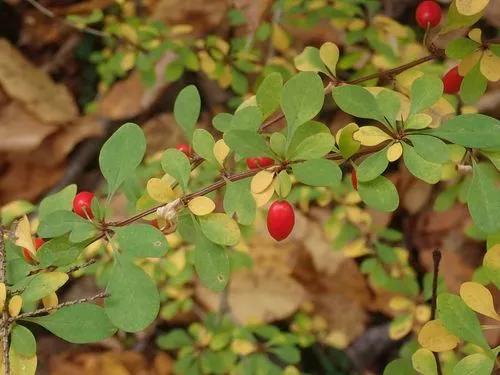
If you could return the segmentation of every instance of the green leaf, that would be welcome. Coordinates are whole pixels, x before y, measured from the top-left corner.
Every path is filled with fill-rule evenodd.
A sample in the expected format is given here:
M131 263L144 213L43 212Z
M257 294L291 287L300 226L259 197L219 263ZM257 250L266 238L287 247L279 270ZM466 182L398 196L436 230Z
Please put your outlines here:
M181 329L174 329L166 334L161 335L156 339L156 343L161 349L166 350L170 350L179 349L183 347L192 346L193 342L192 338L188 334L185 330Z
M334 88L332 92L333 98L334 100L341 110L356 117L361 118L373 119L382 123L386 122L375 98L368 90L360 86L354 85L343 85Z
M266 118L277 110L279 106L281 97L281 93L283 85L283 80L281 74L275 72L266 76L265 78L259 86L256 95L256 99L258 106L262 112L263 118Z
M176 149L167 149L163 154L161 159L161 163L163 170L174 178L179 184L184 192L187 191L188 184L191 170L190 162L186 155L182 152Z
M329 73L321 59L319 49L307 45L301 53L294 58L294 64L297 70L305 72L321 72L328 75Z
M274 181L275 185L275 190L277 194L280 198L285 198L290 193L292 186L292 184L291 179L286 170L283 170L279 172Z
M202 283L208 288L216 292L222 291L226 286L229 280L230 272L230 264L227 252L223 247L214 243L202 235L199 235L194 250L194 261L195 269Z
M280 157L284 157L285 156L286 148L286 138L282 133L276 132L271 135L270 140L270 147L273 152Z
M320 77L316 73L310 72L301 72L294 76L284 84L281 100L281 106L287 122L288 134L287 138L289 142L297 127L316 116L320 111L323 105L324 99L324 92L323 84Z
M242 157L246 158L250 157L267 156L274 157L268 146L263 136L252 131L242 130L230 130L224 134L224 140L228 147Z
M376 100L379 108L385 118L394 129L395 127L396 120L401 120L397 118L400 111L401 104L399 95L395 91L384 89L376 95Z
M38 274L30 281L21 295L23 301L37 301L50 294L58 290L61 286L65 284L69 278L67 274L62 272L47 272Z
M108 195L113 195L123 182L131 175L132 175L141 162L144 156L146 148L146 140L143 131L138 125L131 123L126 123L119 128L104 144L100 152L99 159L99 165L102 173L108 184Z
M399 198L398 193L393 183L383 176L380 176L368 182L358 182L358 191L363 201L369 206L377 210L385 212L391 212L397 209L399 205Z
M37 324L43 327L55 335L69 342L79 344L98 342L112 336L116 332L116 328L112 325L105 313L103 308L95 304L89 303L81 303L62 308L51 314L45 316L23 319Z
M17 324L13 326L11 333L11 344L16 352L26 357L30 357L36 354L36 342L35 338L29 329L23 326Z
M199 217L200 226L203 233L209 240L217 244L230 246L234 246L239 242L240 236L240 231L236 222L227 215L223 213L214 213Z
M228 182L226 185L223 204L225 212L230 216L236 214L238 222L243 225L249 225L254 222L256 214L256 204L254 199L250 192L250 179L233 182Z
M262 114L259 108L255 106L248 106L237 111L232 118L231 123L231 129L246 130L257 132L261 124Z
M500 171L500 151L482 151L482 154L488 158L492 163L494 165L496 169Z
M74 243L78 243L86 240L90 238L95 236L98 232L97 228L96 228L92 222L85 220L84 221L76 223L73 227L70 233L69 237L69 241Z
M413 369L411 361L408 359L396 359L389 363L384 370L383 375L414 375L415 373Z
M455 117L443 123L439 128L432 130L430 134L465 147L478 148L500 148L500 137L497 135L500 134L500 120L481 114L463 114Z
M446 55L451 59L460 60L467 56L479 48L480 46L478 43L468 38L461 37L451 41L446 48Z
M142 269L122 258L118 258L115 263L111 272L106 291L111 295L105 299L105 312L111 322L120 329L127 332L137 332L144 329L155 319L158 314L160 303L158 291L154 282Z
M201 102L200 96L197 88L193 85L189 85L181 90L177 96L174 105L174 116L176 121L182 128L188 140L191 141L193 137L193 133L200 114Z
M463 15L459 13L456 7L455 2L452 2L448 8L448 11L446 19L446 24L441 30L439 34L444 34L456 29L465 27L470 26L477 22L482 16L484 12L480 12L474 15L468 16Z
M453 369L453 375L491 375L495 364L494 360L490 358L486 355L482 353L477 353L466 356L458 362Z
M415 370L424 375L436 375L438 374L436 361L432 352L428 349L420 348L412 356L412 363Z
M310 121L298 127L289 145L287 152L288 157L290 160L317 159L322 157L332 150L335 140L329 129L324 124L314 121Z
M291 169L298 181L311 186L321 186L334 187L339 185L342 178L342 173L339 167L335 162L325 159L313 159L302 162L293 164Z
M212 135L207 131L203 129L196 129L193 136L193 148L196 153L197 154L206 160L214 164L218 164L213 153L213 149L215 144L215 141Z
M389 163L386 153L387 153L387 147L372 154L362 161L356 169L358 181L363 182L371 181L382 174L386 169Z
M116 233L115 238L117 241L121 250L126 253L138 257L154 257L158 258L164 256L169 248L164 234L159 230L149 224L132 224L122 227L117 227L113 229Z
M288 364L295 364L299 362L300 360L300 352L296 347L289 345L285 345L287 346L281 346L270 348L269 351L270 352L274 354L282 361Z
M212 123L214 127L218 130L222 132L225 132L231 129L231 122L233 117L234 116L228 113L219 113L212 119Z
M428 108L437 102L441 98L443 91L443 85L442 80L434 76L424 75L414 81L411 87L411 91L410 96L411 98L410 115L420 112L423 110Z
M354 140L353 133L359 130L359 127L354 123L350 123L344 127L339 130L340 134L339 136L337 132L339 150L344 158L344 159L348 159L358 151L361 145L359 141Z
M478 319L474 312L467 307L460 297L449 293L441 293L437 299L437 310L439 318L447 329L452 333L463 340L471 342L484 348L489 348L488 344L484 336Z
M449 151L447 145L442 141L438 138L430 136L424 135L408 135L407 138L411 141L416 152L423 158L428 161L435 163L441 164L447 162L449 159Z
M493 233L500 230L500 190L496 185L495 179L499 176L494 169L488 163L473 163L473 177L469 189L467 200L469 211L476 226L485 233Z
M37 231L39 236L43 238L48 238L57 237L67 233L71 231L76 227L81 226L85 228L87 227L88 221L70 211L57 211L51 213L47 216L41 222Z
M75 261L76 259L84 249L86 245L83 243L74 243L70 242L67 236L63 236L52 239L44 244L37 252L37 259L40 263L40 267L57 266L65 266Z
M38 211L40 221L42 221L50 214L54 212L62 210L71 211L72 207L72 203L77 191L77 186L74 184L68 186L56 193L50 195L44 198L40 203Z
M483 75L480 70L480 64L478 63L467 73L462 82L460 89L460 95L465 104L474 104L480 99L487 89L488 81Z
M403 156L405 164L409 171L416 177L430 184L434 184L440 181L441 177L442 165L435 163L429 161L423 158L416 152L415 148L403 142L402 141L403 149Z

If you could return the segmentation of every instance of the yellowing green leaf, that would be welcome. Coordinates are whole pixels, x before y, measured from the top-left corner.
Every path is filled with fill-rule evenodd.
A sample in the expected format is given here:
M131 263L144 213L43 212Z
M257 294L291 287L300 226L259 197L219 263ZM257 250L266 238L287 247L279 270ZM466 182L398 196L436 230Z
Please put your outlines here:
M339 58L339 50L336 44L330 42L326 42L321 46L319 51L320 57L323 62L331 72L335 75L336 73L336 66L338 62Z
M322 73L329 74L325 67L320 57L320 54L318 49L314 47L306 46L303 52L296 56L294 60L294 63L298 71L324 72Z
M412 363L415 370L424 375L438 375L436 361L433 354L429 349L421 348L415 352L412 356Z
M411 331L413 324L413 314L406 314L398 317L392 321L389 327L389 337L394 340L398 340L404 337Z
M431 320L424 325L421 329L418 335L418 342L423 348L428 349L434 352L442 352L454 349L459 343L459 339L447 330L442 324L440 320Z
M405 124L405 128L410 129L418 129L416 130L427 128L432 122L432 118L430 115L422 113L418 113L409 117L407 122Z
M29 213L36 207L29 202L24 200L15 200L5 205L0 208L0 213L1 223L4 225L8 225L16 218Z
M500 315L496 312L493 301L493 298L489 290L484 286L478 283L474 282L466 282L461 285L460 290L460 295L463 300L469 308L481 314L500 321Z
M470 72L479 61L483 53L480 49L467 56L460 62L458 69L460 75L464 77Z
M235 339L231 344L231 351L236 354L244 356L248 355L253 352L257 349L255 344L249 341L242 339Z
M15 244L23 248L28 249L31 254L35 255L35 249L31 233L31 229L30 222L25 214L18 223L16 227L15 234L16 239Z
M224 161L230 151L229 147L226 144L222 138L215 143L213 150L214 155L217 161L219 162L220 166L223 166Z
M270 184L268 188L266 188L263 192L259 193L253 193L252 191L252 195L256 203L256 207L259 208L267 204L273 195L275 190L274 189L274 185Z
M403 150L402 146L400 142L397 142L389 147L387 150L387 159L391 162L393 162L397 160L401 157Z
M257 194L261 193L265 190L272 184L274 176L274 173L264 170L263 170L259 172L252 178L251 183L251 189L252 193L256 193Z
M481 44L482 34L482 30L478 28L473 28L475 29L470 30L468 34L469 38L477 43Z
M286 51L289 47L290 44L290 40L287 34L278 24L274 23L273 26L273 30L271 40L274 47L279 51Z
M368 146L375 146L385 141L393 139L392 137L380 129L374 126L363 126L357 131L353 134L353 138L358 141L363 145Z
M188 207L190 211L194 214L198 216L202 216L207 215L213 212L215 208L215 203L209 198L205 196L199 196L194 198L188 202Z
M500 57L496 55L490 50L485 50L480 62L480 70L483 75L490 81L495 82L500 80L500 70L499 66L500 62Z
M500 244L497 244L488 250L485 255L483 261L483 265L486 269L489 275L490 275L490 279L494 282L496 286L500 288Z
M8 311L10 316L12 317L16 317L19 313L22 307L23 301L22 297L19 295L14 295L10 300L8 306Z
M479 13L485 9L489 2L489 0L456 0L455 4L457 9L460 14L468 16L471 16L476 14Z
M158 202L165 203L173 200L176 196L174 192L171 188L170 183L168 183L166 178L158 179L160 178L151 178L147 183L146 189L148 193L151 198Z

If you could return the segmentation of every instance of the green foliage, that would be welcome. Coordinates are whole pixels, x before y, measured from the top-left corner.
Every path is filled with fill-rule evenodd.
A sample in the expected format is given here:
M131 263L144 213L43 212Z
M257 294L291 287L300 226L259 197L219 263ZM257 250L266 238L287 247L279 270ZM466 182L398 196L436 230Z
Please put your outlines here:
M190 85L181 90L178 95L174 105L174 116L176 121L182 128L188 140L192 140L194 129L195 131L195 126L198 120L201 106L201 100L197 89L194 85Z

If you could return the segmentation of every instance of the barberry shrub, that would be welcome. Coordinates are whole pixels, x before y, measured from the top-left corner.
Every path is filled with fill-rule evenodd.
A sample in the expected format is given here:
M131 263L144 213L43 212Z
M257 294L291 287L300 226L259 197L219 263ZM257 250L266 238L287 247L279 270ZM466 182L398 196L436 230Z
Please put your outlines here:
M429 44L430 55L394 68L346 80L337 70L340 61L349 68L336 44L328 42L319 47L307 47L294 60L297 72L284 79L280 72L267 72L252 95L248 96L233 113L220 113L213 118L213 132L197 126L202 104L200 94L193 84L181 89L174 106L174 118L183 131L188 143L166 150L152 162L146 179L138 171L146 153L146 139L140 126L126 122L104 143L99 156L99 166L106 185L105 193L94 196L71 185L41 201L33 219L3 220L0 297L3 336L10 348L3 356L2 366L16 373L36 373L36 341L30 329L35 323L72 344L98 342L120 331L135 332L146 329L160 314L169 318L179 311L189 310L194 301L182 297L165 305L158 279L180 286L192 277L192 270L181 266L182 272L172 271L173 265L186 264L186 258L167 258L175 246L174 234L189 244L189 261L203 285L216 292L224 291L238 262L237 248L245 228L254 224L258 211L268 208L267 225L272 238L283 241L294 229L293 191L302 187L354 194L365 206L388 213L399 209L399 193L387 173L397 163L403 164L414 177L430 185L452 180L452 187L440 192L441 205L460 200L466 203L477 232L488 241L481 280L500 288L500 188L500 120L477 113L461 113L455 97L443 95L444 86L449 94L459 91L462 102L472 104L485 92L487 81L498 81L499 43L483 40L480 29L472 29L467 36L452 40L445 49L446 56L459 61L454 83L441 76L445 69L427 69L419 64L445 57L440 49ZM431 274L426 275L422 289L397 245L399 233L387 231L375 234L375 252L367 251L365 246L350 248L352 257L364 256L360 268L372 284L399 295L390 304L400 313L390 325L390 338L399 339L415 331L419 342L386 367L385 374L439 374L442 360L436 353L454 351L454 360L445 361L455 374L491 374L500 348L490 348L475 312L500 321L487 288L475 281L462 284L460 296L445 292L441 284L432 288ZM158 347L179 353L175 371L180 374L251 373L255 368L273 374L301 361L298 346L306 345L300 333L284 333L272 325L240 326L223 317L207 316L202 324L194 322L188 330L176 329L157 337ZM442 29L442 33L477 23L488 1L453 1ZM83 272L94 274L103 292L75 301L58 302L57 291L66 284L70 276ZM357 119L334 133L321 120L324 106L333 106ZM132 216L124 220L114 221L111 201L118 191L125 192ZM373 29L365 28L355 36L372 42L374 49L384 49ZM381 77L396 79L396 85L378 86L362 84ZM206 186L201 186L195 173L200 169L209 170ZM424 24L427 32L441 21L435 15ZM395 265L403 274L394 278L385 271ZM432 312L427 303L437 296L437 308ZM215 192L222 194L222 205L216 206ZM463 342L472 345L465 350L458 346ZM157 268L147 263L156 258ZM273 126L282 120L284 127Z

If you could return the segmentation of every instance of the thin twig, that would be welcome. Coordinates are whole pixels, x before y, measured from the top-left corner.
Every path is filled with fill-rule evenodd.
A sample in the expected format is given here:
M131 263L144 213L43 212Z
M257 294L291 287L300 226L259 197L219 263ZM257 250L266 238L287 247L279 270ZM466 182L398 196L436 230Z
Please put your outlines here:
M61 303L52 307L43 308L30 312L23 313L9 319L9 322L12 322L18 320L36 316L48 313L55 310L65 307L74 305L93 301L97 299L104 298L110 295L105 292L101 292L95 296L83 298L76 300L69 301Z
M9 336L10 326L8 322L9 317L7 311L7 301L5 301L2 311L2 319L1 323L2 335L2 353L3 363L5 375L10 375L9 347ZM6 278L6 258L4 236L4 227L0 224L0 282L5 284Z
M434 250L432 255L433 257L433 272L432 289L431 312L431 320L434 320L436 316L437 304L437 296L439 269L441 258L441 252L438 250ZM442 371L439 357L439 353L433 352L435 360L436 360L437 368L438 375L442 375Z

